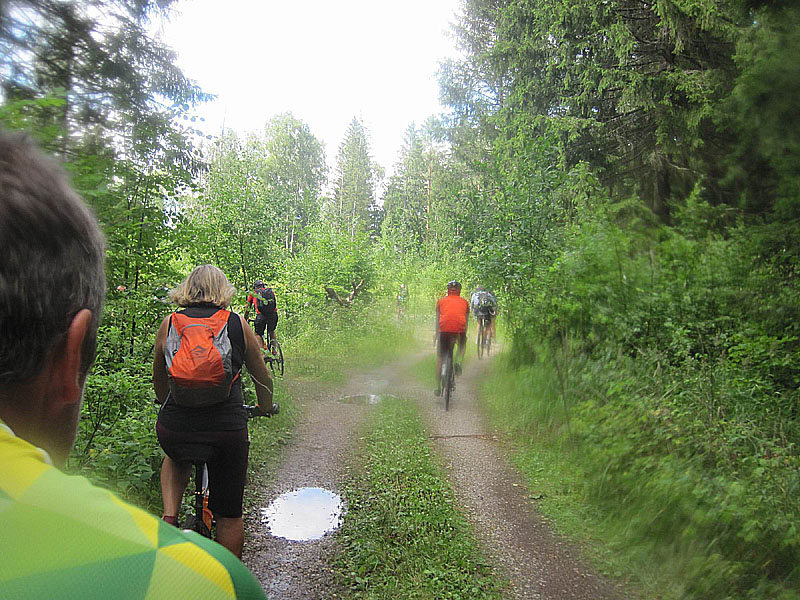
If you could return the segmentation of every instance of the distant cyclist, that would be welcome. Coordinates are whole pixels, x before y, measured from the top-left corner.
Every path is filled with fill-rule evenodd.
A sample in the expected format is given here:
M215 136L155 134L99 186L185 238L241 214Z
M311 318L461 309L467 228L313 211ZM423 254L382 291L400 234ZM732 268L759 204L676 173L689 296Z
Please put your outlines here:
M495 322L497 310L497 301L492 292L485 289L483 285L478 285L475 292L472 294L470 304L474 317L479 324L482 319L488 320L489 335L493 340L495 336Z
M462 360L465 353L469 313L470 309L468 301L460 296L462 287L460 283L454 280L447 283L447 295L439 300L436 307L436 334L438 338L438 345L436 375L437 387L435 393L438 396L442 394L440 376L443 358L450 353L458 342L457 360ZM460 372L462 366L454 361L454 369L456 373Z
M256 314L254 322L254 327L255 333L262 339L262 347L264 342L264 333L266 329L270 342L270 349L273 354L277 354L276 341L276 332L278 317L275 294L272 288L267 287L263 281L256 281L253 287L253 292L247 296L247 308L245 314L245 320L249 319L249 313L251 306Z
M398 318L404 316L406 310L406 306L408 301L408 292L406 284L402 283L399 288L398 292L396 309Z

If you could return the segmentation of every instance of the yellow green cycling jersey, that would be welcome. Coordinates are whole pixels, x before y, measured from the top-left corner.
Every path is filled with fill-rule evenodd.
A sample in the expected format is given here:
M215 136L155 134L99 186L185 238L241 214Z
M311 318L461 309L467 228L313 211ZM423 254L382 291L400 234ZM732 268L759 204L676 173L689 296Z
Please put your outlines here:
M15 436L10 429L0 420L0 597L5 600L32 599L174 599L221 600L264 599L265 595L259 583L237 558L220 545L194 533L179 530L148 513L124 502L110 492L94 486L84 478L66 475L52 465L46 452Z

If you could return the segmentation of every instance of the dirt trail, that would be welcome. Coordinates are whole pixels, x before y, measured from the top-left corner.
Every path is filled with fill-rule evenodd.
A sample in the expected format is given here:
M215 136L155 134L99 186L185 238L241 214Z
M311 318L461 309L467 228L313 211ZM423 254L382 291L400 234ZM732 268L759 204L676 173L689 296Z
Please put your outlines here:
M290 393L300 405L304 416L298 425L291 443L284 453L276 476L270 484L259 488L257 482L252 482L258 506L265 507L280 494L302 487L321 487L338 494L348 453L352 446L354 433L370 406L362 404L339 402L341 398L354 395L391 393L389 380L397 371L406 369L410 358L367 372L353 375L347 385L322 388L305 381L289 382ZM319 540L300 542L289 541L271 536L262 523L260 514L250 514L245 516L247 534L243 560L260 581L270 599L283 600L330 598L330 575L325 566L325 559L333 550L336 539L328 534Z
M578 559L576 550L554 535L547 524L538 513L520 474L510 465L498 440L486 425L479 409L477 383L490 361L471 362L458 380L449 411L444 412L443 401L422 395L419 404L426 418L430 434L449 474L451 482L464 512L471 523L482 546L498 567L511 580L510 596L514 598L594 600L608 598L625 598L624 593L594 573L592 569Z
M419 357L408 357L385 366L354 375L346 385L325 391L301 384L291 385L293 395L303 406L305 418L298 426L293 443L288 447L273 483L258 491L259 504L264 507L279 494L303 486L323 487L337 493L356 428L371 407L367 405L338 402L343 396L369 394L391 394L412 398L417 401L425 418L434 444L448 472L457 496L486 553L512 582L511 598L578 599L623 598L624 594L607 583L577 559L574 551L554 536L537 512L517 473L509 466L497 441L482 421L477 404L477 381L486 366L486 361L472 363L458 380L450 411L444 412L443 401L408 375L408 369ZM330 576L325 567L325 557L334 549L335 537L328 535L317 541L291 542L271 536L260 522L260 515L249 515L246 523L248 532L244 561L262 583L269 598L292 600L330 597Z

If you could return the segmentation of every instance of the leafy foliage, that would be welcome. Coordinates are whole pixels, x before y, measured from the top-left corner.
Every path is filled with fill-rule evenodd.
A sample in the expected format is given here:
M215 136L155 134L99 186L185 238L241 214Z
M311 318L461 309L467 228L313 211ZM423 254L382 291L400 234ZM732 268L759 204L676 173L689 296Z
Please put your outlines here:
M45 147L61 155L107 232L109 288L96 368L89 381L73 466L151 506L158 459L153 438L149 375L154 330L167 312L165 292L201 261L219 265L240 290L233 307L239 310L254 279L266 280L277 291L284 348L302 358L294 366L301 374L330 377L350 335L394 336L380 308L406 283L413 313L429 314L447 279L495 288L511 341L512 388L495 407L509 431L526 442L519 461L538 470L545 455L559 457L576 476L563 479L597 519L628 535L617 543L672 569L674 597L796 597L798 416L800 372L800 328L797 102L800 11L790 2L739 0L467 0L455 31L463 56L442 65L441 83L448 114L410 128L381 197L382 170L370 158L369 131L355 118L337 155L331 198L323 197L326 173L322 146L306 124L289 114L275 116L257 135L224 134L207 146L192 107L209 97L179 73L171 50L148 34L147 20L169 9L170 1L17 2L0 12L1 123L32 130ZM408 498L404 489L384 498L367 479L356 482L363 515ZM432 486L423 457L406 455L406 485ZM454 582L444 568L427 573L438 594ZM349 310L326 298L326 287L354 298ZM415 431L382 428L370 444ZM370 584L361 573L345 584L366 595ZM362 565L374 560L383 550L365 544Z
M577 470L574 495L594 509L589 518L609 521L626 535L605 534L661 565L667 560L674 578L683 578L673 597L795 597L798 542L792 524L800 508L790 491L796 489L798 372L796 254L797 206L794 134L782 129L796 118L798 77L792 56L798 40L795 8L781 3L701 2L577 2L568 0L504 2L468 1L457 31L466 52L465 58L444 68L443 91L450 104L452 156L461 157L472 176L468 193L479 207L463 248L472 253L478 279L503 288L503 310L510 323L517 386L497 402L496 411L514 437L530 440L520 450L522 457L539 452L569 457L562 471Z

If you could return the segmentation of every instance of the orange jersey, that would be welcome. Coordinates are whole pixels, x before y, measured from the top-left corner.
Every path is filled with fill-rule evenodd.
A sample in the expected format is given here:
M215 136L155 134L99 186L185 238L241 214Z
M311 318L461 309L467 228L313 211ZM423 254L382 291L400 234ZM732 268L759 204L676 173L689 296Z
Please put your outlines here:
M449 294L437 301L437 312L439 316L439 331L450 333L462 333L466 332L467 320L469 312L469 305L468 301L457 294Z

